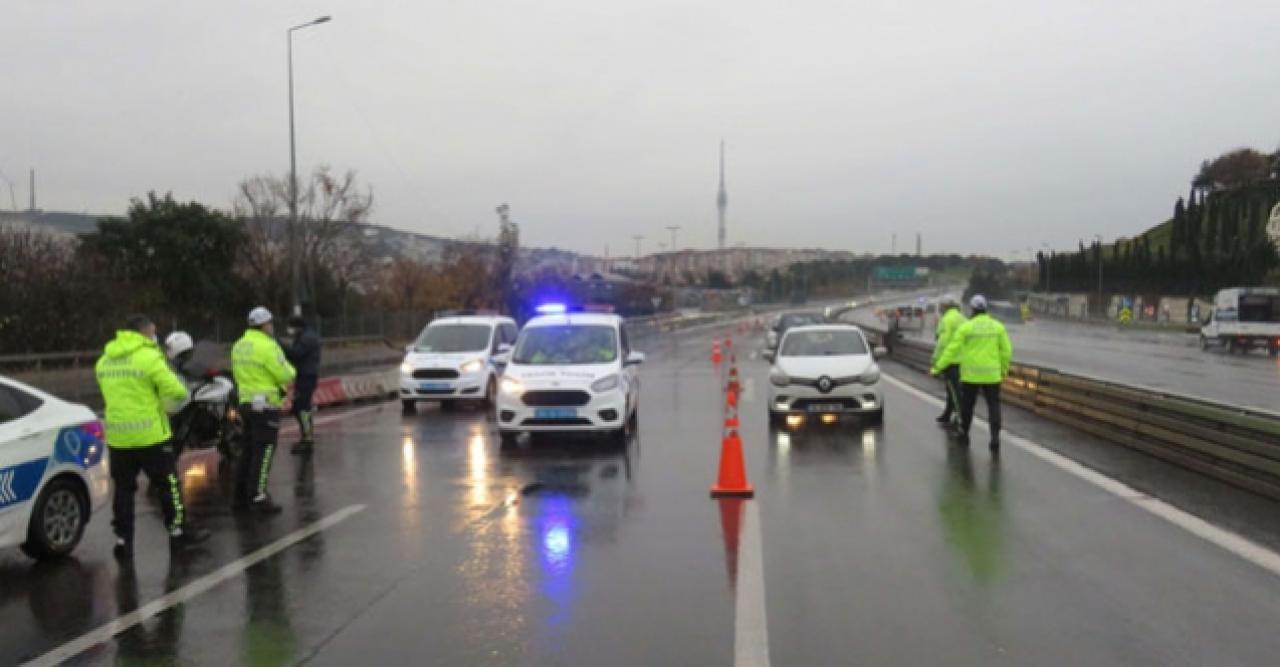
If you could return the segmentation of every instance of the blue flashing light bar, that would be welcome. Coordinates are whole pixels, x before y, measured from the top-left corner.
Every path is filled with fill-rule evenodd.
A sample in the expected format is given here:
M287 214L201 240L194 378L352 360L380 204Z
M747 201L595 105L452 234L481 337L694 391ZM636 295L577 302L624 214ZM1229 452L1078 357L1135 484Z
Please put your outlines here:
M540 314L562 314L568 311L565 304L559 303L548 303L539 305L534 309Z

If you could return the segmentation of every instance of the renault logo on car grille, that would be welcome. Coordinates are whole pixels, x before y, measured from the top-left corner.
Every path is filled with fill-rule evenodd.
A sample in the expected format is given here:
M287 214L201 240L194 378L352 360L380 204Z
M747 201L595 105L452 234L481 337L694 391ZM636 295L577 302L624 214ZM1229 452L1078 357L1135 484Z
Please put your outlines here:
M824 376L818 379L817 386L822 393L830 392L833 387L833 381L828 376Z

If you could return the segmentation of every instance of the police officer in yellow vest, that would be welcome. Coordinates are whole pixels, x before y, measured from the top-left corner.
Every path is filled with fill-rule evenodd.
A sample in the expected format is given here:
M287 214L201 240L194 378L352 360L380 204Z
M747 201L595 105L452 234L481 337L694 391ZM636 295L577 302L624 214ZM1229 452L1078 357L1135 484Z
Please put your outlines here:
M232 369L237 388L244 427L244 448L237 462L236 477L236 510L253 510L257 514L272 515L280 512L280 507L272 501L267 491L272 461L277 444L282 406L287 385L295 378L295 370L286 359L284 352L273 336L273 316L265 307L256 307L249 314L247 331L231 350Z
M169 417L183 406L189 398L187 388L167 365L164 354L156 342L156 326L146 315L130 315L125 325L106 346L95 366L95 376L105 403L104 416L105 438L109 448L110 471L114 483L113 526L116 538L114 552L117 558L128 560L133 554L135 496L139 471L146 473L152 488L160 490L160 506L169 534L171 548L180 549L200 543L209 538L209 532L189 527L177 473Z
M952 363L959 363L961 380L961 430L958 436L962 444L967 444L978 393L982 394L986 402L991 436L990 449L998 452L1000 445L999 436L1001 425L1000 387L1010 368L1012 357L1012 347L1004 325L990 316L986 299L981 295L975 295L970 302L972 317L958 328L941 356L934 364L931 371L935 376Z
M936 331L936 339L932 362L936 365L957 330L966 320L955 297L945 296L940 303L943 314L939 319ZM953 364L943 367L940 374L943 378L946 391L946 401L944 411L936 420L939 424L949 424L957 411L960 401L960 369L958 364Z

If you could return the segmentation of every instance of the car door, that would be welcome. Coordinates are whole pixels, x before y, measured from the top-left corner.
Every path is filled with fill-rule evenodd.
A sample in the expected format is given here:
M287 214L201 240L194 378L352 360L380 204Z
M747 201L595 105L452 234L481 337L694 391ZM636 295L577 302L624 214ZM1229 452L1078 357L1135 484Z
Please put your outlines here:
M31 504L49 465L57 428L50 427L49 410L41 410L43 402L40 398L5 383L0 383L0 541L7 543L14 539L20 542L25 538L25 528Z

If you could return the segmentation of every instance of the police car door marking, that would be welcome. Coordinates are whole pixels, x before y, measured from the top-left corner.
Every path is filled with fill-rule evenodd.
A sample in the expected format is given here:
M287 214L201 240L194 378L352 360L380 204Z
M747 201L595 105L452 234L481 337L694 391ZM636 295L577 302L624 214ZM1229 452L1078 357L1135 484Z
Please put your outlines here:
M0 508L27 501L33 496L44 475L49 460L47 457L26 462L0 470Z

